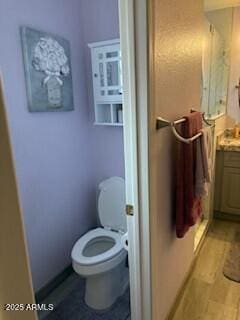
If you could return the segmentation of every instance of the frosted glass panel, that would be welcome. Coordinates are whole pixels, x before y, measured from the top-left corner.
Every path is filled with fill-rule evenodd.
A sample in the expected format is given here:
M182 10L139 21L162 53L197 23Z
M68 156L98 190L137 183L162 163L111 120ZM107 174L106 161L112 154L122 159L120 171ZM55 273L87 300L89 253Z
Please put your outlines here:
M120 94L119 91L120 90L108 90L108 95L116 95Z
M119 84L119 74L118 65L119 65L118 61L109 61L111 62L107 62L107 85L110 86L118 86Z
M103 63L99 63L99 68L100 82L100 86L103 87L104 87L104 67Z
M106 56L107 58L111 58L118 57L118 52L116 51L114 52L107 52Z
M223 114L226 112L230 66L231 36L232 38L232 20L233 8L226 8L226 9L211 11L206 13L204 41L203 48L202 74L201 103L201 108L208 118L212 118L218 115Z

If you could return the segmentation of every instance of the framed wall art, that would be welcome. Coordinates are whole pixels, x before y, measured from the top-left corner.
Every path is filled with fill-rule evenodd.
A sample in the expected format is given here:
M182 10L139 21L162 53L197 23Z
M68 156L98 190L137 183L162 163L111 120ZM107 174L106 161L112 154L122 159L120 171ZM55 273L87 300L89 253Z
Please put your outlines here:
M70 43L61 37L26 27L21 27L21 36L23 52L25 74L28 100L28 107L30 112L63 111L70 111L74 109L71 67L70 50Z

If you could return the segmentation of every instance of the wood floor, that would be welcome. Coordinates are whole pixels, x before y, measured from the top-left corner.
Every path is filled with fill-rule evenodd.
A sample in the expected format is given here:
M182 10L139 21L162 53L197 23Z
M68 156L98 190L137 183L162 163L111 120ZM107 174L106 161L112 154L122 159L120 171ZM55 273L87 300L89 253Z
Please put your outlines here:
M211 226L202 248L197 259L197 261L192 274L189 280L174 316L171 320L240 320L240 284L229 280L225 278L222 271L226 256L229 250L230 244L236 229L240 230L240 223L235 223L227 222L219 220L215 220Z

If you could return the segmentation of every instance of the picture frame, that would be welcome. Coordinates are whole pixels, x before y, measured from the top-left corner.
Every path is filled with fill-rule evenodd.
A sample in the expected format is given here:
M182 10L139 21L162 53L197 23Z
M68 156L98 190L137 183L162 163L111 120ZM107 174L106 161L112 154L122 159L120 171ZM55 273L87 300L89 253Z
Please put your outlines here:
M69 41L59 36L37 30L24 26L20 27L22 46L24 67L25 73L28 107L30 112L43 112L70 111L74 109L72 78L70 47Z

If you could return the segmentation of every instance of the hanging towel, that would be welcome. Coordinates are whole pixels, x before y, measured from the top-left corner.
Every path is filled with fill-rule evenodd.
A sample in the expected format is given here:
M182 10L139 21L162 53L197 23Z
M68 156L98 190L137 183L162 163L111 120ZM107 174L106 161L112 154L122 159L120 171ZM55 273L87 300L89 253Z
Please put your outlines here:
M182 142L178 142L177 158L176 179L176 231L177 237L182 238L184 236L191 226L193 226L201 215L202 210L201 203L201 198L195 196L195 179L197 155L197 139L190 144L187 144ZM185 117L186 121L182 124L180 129L181 135L185 138L189 138L197 134L202 128L202 116L200 112L194 112Z
M212 170L212 145L213 141L212 136L212 131L211 127L206 127L201 130L202 134L202 136L196 141L197 147L197 154L196 171L195 194L196 197L200 197L207 196L209 192L209 183L211 182Z
M201 144L201 146L203 161L204 174L205 176L206 182L210 183L212 180L212 169L213 161L212 163L213 153L213 134L212 129L209 125L208 127L204 128L201 130L203 134L200 140Z
M195 185L195 197L202 197L207 195L208 191L208 187L205 175L204 165L204 161L203 158L207 156L203 153L205 153L205 148L203 151L202 149L201 136L196 142L196 158Z

